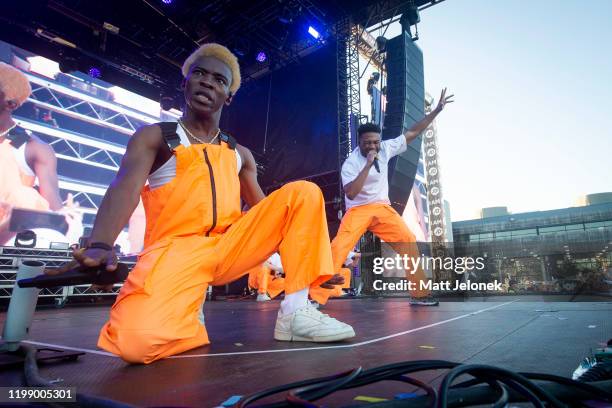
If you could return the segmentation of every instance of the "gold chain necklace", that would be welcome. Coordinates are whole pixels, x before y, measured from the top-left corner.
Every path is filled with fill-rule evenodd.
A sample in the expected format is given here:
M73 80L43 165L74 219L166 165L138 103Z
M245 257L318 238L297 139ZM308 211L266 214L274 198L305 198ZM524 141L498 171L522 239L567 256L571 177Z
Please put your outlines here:
M212 138L209 142L205 142L201 139L193 134L187 127L180 118L179 120L178 118L178 122L181 126L188 134L190 136L202 144L212 144L216 140L220 133L220 128L218 129L216 134L213 139Z
M0 137L3 137L10 133L16 126L17 128L17 123L14 123L10 128L5 131L4 131L0 133Z

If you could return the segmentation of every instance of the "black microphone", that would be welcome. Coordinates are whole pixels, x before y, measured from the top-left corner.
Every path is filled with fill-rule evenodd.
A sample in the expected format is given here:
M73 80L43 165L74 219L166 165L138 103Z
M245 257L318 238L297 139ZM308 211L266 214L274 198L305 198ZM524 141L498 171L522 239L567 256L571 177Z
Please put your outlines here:
M380 169L379 165L378 158L376 157L373 162L373 164L378 173L380 173Z
M50 275L42 274L32 278L26 279L20 279L17 283L20 288L49 288L63 286L69 286L87 284L92 284L105 285L123 282L127 277L129 272L126 264L118 262L116 271L107 271L104 264L94 267L86 267L78 265L72 269L63 273L55 275Z

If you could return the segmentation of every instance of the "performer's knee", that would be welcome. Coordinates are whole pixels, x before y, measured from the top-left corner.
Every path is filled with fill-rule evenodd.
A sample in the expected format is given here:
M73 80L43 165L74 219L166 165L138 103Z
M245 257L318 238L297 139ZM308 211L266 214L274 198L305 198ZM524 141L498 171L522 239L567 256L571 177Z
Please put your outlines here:
M289 183L282 187L289 191L293 191L297 192L300 196L305 198L308 201L314 198L317 199L322 199L322 193L318 185L314 183L307 181L301 180Z
M134 364L148 364L156 360L156 356L158 356L160 346L159 344L155 344L153 339L137 331L129 332L123 335L120 342L114 345L119 349L119 356L126 362Z

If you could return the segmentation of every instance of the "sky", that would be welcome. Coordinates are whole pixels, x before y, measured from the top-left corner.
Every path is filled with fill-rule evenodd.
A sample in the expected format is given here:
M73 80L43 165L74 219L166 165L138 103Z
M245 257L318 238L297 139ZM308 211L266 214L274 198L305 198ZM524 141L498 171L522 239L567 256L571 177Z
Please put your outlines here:
M437 119L441 174L444 198L450 202L452 221L477 218L479 208L505 205L513 213L571 207L583 194L612 191L612 57L612 1L606 0L512 0L447 0L422 12L417 44L424 53L426 91L438 99L441 88L446 87L455 95L455 103L449 104ZM400 33L399 23L394 23L384 36L391 38Z

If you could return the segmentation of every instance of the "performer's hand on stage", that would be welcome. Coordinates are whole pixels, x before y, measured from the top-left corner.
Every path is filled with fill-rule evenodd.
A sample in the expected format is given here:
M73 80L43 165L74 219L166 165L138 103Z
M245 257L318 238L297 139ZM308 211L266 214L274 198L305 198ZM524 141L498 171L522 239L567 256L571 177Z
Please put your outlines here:
M436 106L435 110L439 112L443 110L446 104L447 103L451 103L455 101L451 99L454 97L454 93L448 96L446 96L447 88L444 88L441 93L440 99L437 106Z
M345 281L343 276L340 274L334 274L329 280L320 285L322 288L329 289L333 289L335 285L339 285L344 284Z
M73 254L74 260L67 263L58 268L50 269L45 269L45 274L52 275L57 275L68 271L79 265L86 267L95 267L105 263L106 267L106 271L112 271L116 270L118 261L114 250L107 250L99 248L84 248L80 249L73 249ZM113 286L112 284L104 286L97 285L93 284L90 289L96 290L111 291Z

